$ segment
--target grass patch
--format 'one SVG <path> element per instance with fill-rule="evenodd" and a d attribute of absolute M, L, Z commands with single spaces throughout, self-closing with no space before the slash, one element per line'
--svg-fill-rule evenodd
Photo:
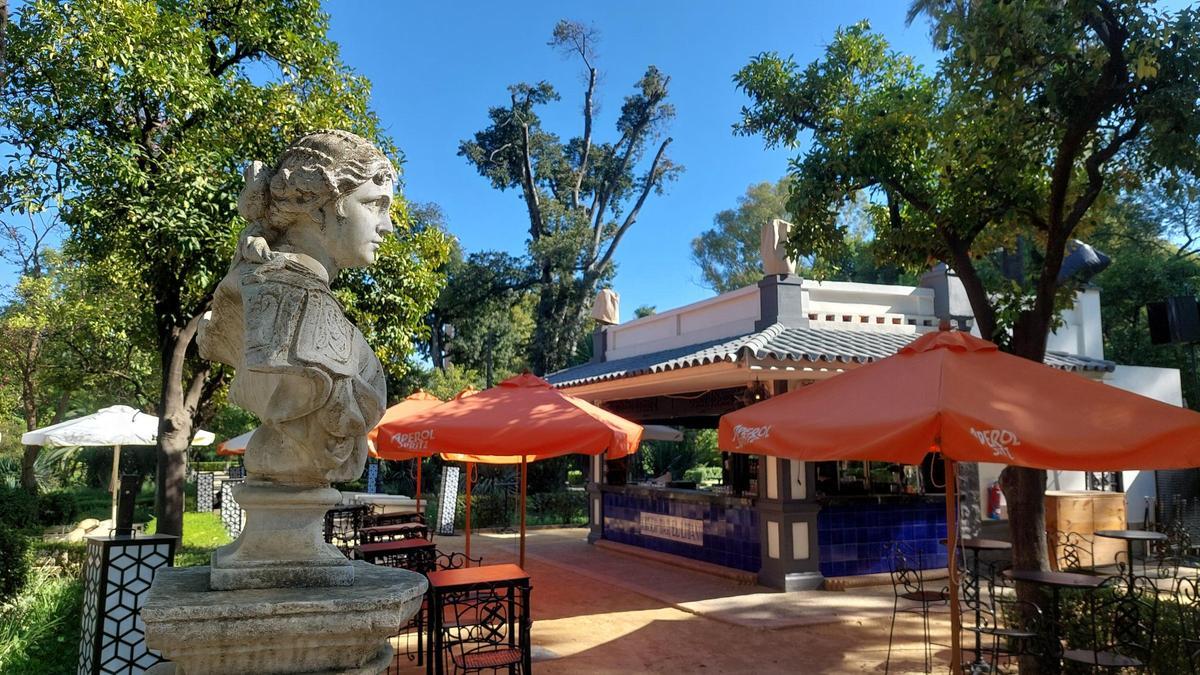
<path fill-rule="evenodd" d="M 211 553 L 218 547 L 232 541 L 221 522 L 219 513 L 185 512 L 183 516 L 183 538 L 176 550 L 175 567 L 203 566 L 209 564 Z M 146 533 L 156 532 L 156 518 L 147 523 Z"/>
<path fill-rule="evenodd" d="M 77 662 L 83 592 L 81 579 L 52 567 L 39 567 L 34 571 L 26 588 L 11 604 L 0 607 L 0 673 L 19 673 L 31 675 L 56 675 L 75 671 Z"/>

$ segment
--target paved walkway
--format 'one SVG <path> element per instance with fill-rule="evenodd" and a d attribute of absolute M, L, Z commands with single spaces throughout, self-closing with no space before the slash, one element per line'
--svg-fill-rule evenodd
<path fill-rule="evenodd" d="M 527 568 L 532 578 L 534 669 L 540 673 L 846 673 L 883 672 L 892 604 L 891 587 L 858 588 L 847 592 L 812 591 L 785 593 L 759 586 L 742 585 L 718 577 L 587 545 L 584 529 L 531 531 L 527 540 Z M 919 617 L 904 614 L 897 622 L 891 673 L 922 672 L 921 626 Z M 476 535 L 472 537 L 472 555 L 483 556 L 485 564 L 517 562 L 518 541 L 515 535 Z M 944 613 L 933 624 L 935 642 L 947 643 L 949 630 Z M 461 550 L 463 537 L 440 537 L 439 549 Z M 401 655 L 396 662 L 403 674 L 422 672 Z M 949 649 L 937 647 L 935 658 L 946 664 Z"/>

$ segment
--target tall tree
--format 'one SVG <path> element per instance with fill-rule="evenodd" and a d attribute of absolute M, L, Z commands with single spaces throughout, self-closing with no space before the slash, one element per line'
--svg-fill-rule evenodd
<path fill-rule="evenodd" d="M 775 218 L 789 220 L 787 205 L 791 192 L 791 179 L 786 177 L 775 183 L 765 182 L 750 186 L 744 195 L 739 198 L 737 208 L 723 210 L 714 216 L 714 227 L 703 232 L 692 241 L 692 259 L 700 267 L 703 284 L 720 294 L 757 283 L 763 276 L 760 248 L 761 227 Z M 901 278 L 897 266 L 877 260 L 876 247 L 870 237 L 870 213 L 876 206 L 870 203 L 865 191 L 860 191 L 842 205 L 837 216 L 837 228 L 845 234 L 844 245 L 834 250 L 836 258 L 822 258 L 814 254 L 798 259 L 797 270 L 798 275 L 822 280 L 891 283 L 897 283 Z"/>
<path fill-rule="evenodd" d="M 530 358 L 534 372 L 542 375 L 570 364 L 586 321 L 589 304 L 601 283 L 613 273 L 613 257 L 621 240 L 636 221 L 649 194 L 663 191 L 665 184 L 682 170 L 665 155 L 671 138 L 659 139 L 662 128 L 674 115 L 674 108 L 667 102 L 669 78 L 651 65 L 624 101 L 616 125 L 617 139 L 609 144 L 593 139 L 598 73 L 596 62 L 597 31 L 582 24 L 563 20 L 556 25 L 549 45 L 582 63 L 587 82 L 582 108 L 582 135 L 565 141 L 543 129 L 536 109 L 559 99 L 557 91 L 546 81 L 511 85 L 509 103 L 489 110 L 490 125 L 460 145 L 459 151 L 497 190 L 519 189 L 528 215 L 529 251 L 535 266 L 539 293 Z"/>
<path fill-rule="evenodd" d="M 1116 195 L 1123 186 L 1159 172 L 1193 167 L 1197 157 L 1200 45 L 1194 8 L 1167 15 L 1144 0 L 1035 1 L 1016 3 L 968 3 L 955 0 L 927 0 L 914 5 L 913 16 L 928 14 L 935 48 L 943 53 L 934 75 L 928 75 L 909 58 L 896 53 L 864 23 L 838 31 L 823 58 L 804 68 L 772 53 L 758 56 L 734 78 L 751 99 L 737 130 L 764 136 L 768 144 L 791 143 L 811 132 L 811 148 L 794 162 L 794 185 L 788 206 L 798 227 L 790 244 L 804 255 L 838 250 L 846 238 L 836 222 L 837 206 L 857 190 L 872 190 L 886 207 L 875 210 L 874 234 L 893 258 L 915 266 L 936 258 L 952 265 L 965 285 L 980 332 L 1021 356 L 1041 361 L 1057 306 L 1072 290 L 1058 279 L 1065 248 L 1072 236 L 1090 226 L 1094 206 Z M 1010 506 L 1015 563 L 1022 568 L 1045 568 L 1044 471 L 1007 469 L 1002 481 Z M 1035 253 L 1014 283 L 988 273 L 986 254 L 1001 246 L 1014 246 L 1019 237 Z"/>
<path fill-rule="evenodd" d="M 153 375 L 149 354 L 139 348 L 135 334 L 120 322 L 130 309 L 136 307 L 137 297 L 126 288 L 110 282 L 110 276 L 66 259 L 54 251 L 42 251 L 37 272 L 22 275 L 14 289 L 12 299 L 0 311 L 0 385 L 15 392 L 13 403 L 26 432 L 59 421 L 80 403 L 91 403 L 90 390 L 104 390 L 107 394 L 138 405 L 147 404 L 146 389 Z M 30 493 L 38 492 L 35 466 L 42 450 L 41 446 L 24 446 L 21 463 L 21 486 Z"/>
<path fill-rule="evenodd" d="M 719 294 L 757 283 L 763 276 L 760 249 L 760 234 L 762 226 L 774 219 L 788 219 L 787 204 L 790 195 L 791 181 L 787 176 L 776 182 L 764 182 L 749 186 L 735 208 L 722 210 L 713 217 L 713 228 L 704 231 L 692 241 L 692 259 L 700 267 L 702 283 Z"/>
<path fill-rule="evenodd" d="M 54 178 L 63 200 L 62 217 L 70 230 L 69 247 L 88 261 L 115 261 L 129 270 L 145 300 L 139 316 L 155 339 L 160 365 L 156 513 L 161 533 L 179 534 L 182 527 L 184 460 L 202 408 L 222 384 L 225 373 L 199 358 L 192 338 L 227 264 L 240 225 L 235 203 L 241 181 L 239 168 L 248 160 L 274 158 L 289 141 L 314 128 L 341 127 L 374 139 L 394 156 L 396 152 L 367 106 L 369 84 L 340 62 L 337 46 L 327 38 L 328 21 L 317 0 L 73 0 L 34 0 L 24 5 L 7 31 L 9 64 L 0 111 L 0 142 L 17 149 L 19 160 L 10 164 L 9 179 L 17 167 L 31 166 Z"/>

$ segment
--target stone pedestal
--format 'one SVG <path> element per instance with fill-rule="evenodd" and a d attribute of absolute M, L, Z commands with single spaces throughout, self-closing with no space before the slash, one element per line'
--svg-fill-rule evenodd
<path fill-rule="evenodd" d="M 342 499 L 340 493 L 332 488 L 304 488 L 249 480 L 234 488 L 234 496 L 246 513 L 246 521 L 237 540 L 216 550 L 212 555 L 211 587 L 216 590 L 255 589 L 295 587 L 350 586 L 354 581 L 354 567 L 336 547 L 324 541 L 323 524 L 325 513 Z"/>
<path fill-rule="evenodd" d="M 238 673 L 365 674 L 375 675 L 385 669 L 392 659 L 392 649 L 386 640 L 418 610 L 428 583 L 422 575 L 405 570 L 374 566 L 360 561 L 354 563 L 354 585 L 324 588 L 287 588 L 226 591 L 210 590 L 208 567 L 162 569 L 158 572 L 141 610 L 147 644 L 175 664 L 175 675 L 221 675 Z"/>

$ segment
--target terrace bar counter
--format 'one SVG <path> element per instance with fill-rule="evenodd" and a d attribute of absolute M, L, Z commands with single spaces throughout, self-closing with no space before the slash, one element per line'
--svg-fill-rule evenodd
<path fill-rule="evenodd" d="M 598 486 L 603 508 L 602 539 L 752 572 L 758 572 L 761 562 L 760 531 L 754 498 L 724 494 L 720 491 L 637 484 L 616 485 L 605 484 Z"/>
<path fill-rule="evenodd" d="M 734 454 L 726 456 L 723 484 L 697 489 L 691 484 L 678 482 L 665 485 L 622 482 L 627 475 L 620 462 L 610 462 L 603 472 L 604 483 L 591 483 L 592 529 L 590 537 L 693 559 L 756 574 L 762 584 L 790 590 L 816 588 L 827 578 L 887 572 L 890 567 L 892 547 L 900 544 L 915 563 L 926 568 L 945 567 L 945 502 L 940 463 L 909 467 L 865 462 L 803 462 Z M 593 469 L 601 472 L 598 460 Z"/>

